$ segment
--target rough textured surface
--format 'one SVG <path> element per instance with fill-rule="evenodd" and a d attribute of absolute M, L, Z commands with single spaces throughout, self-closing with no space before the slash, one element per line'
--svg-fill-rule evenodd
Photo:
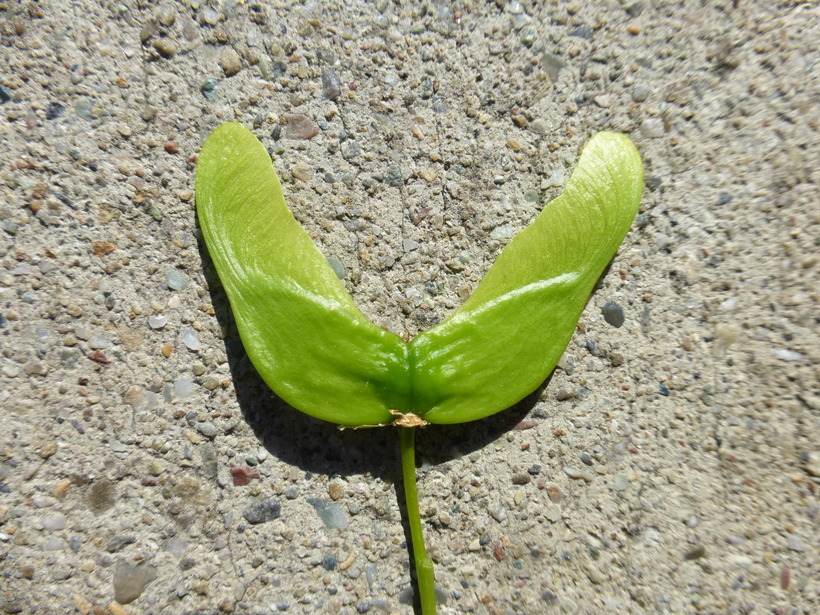
<path fill-rule="evenodd" d="M 444 317 L 467 296 L 503 246 L 561 187 L 587 136 L 602 128 L 629 132 L 644 156 L 648 184 L 639 218 L 586 311 L 560 367 L 545 390 L 490 421 L 425 431 L 419 436 L 421 506 L 446 613 L 618 612 L 622 613 L 815 612 L 819 609 L 817 320 L 817 9 L 812 3 L 746 2 L 611 3 L 354 3 L 115 2 L 43 0 L 0 4 L 0 408 L 0 613 L 264 613 L 410 613 L 406 548 L 394 483 L 399 469 L 391 430 L 339 431 L 281 407 L 245 359 L 224 299 L 196 235 L 192 168 L 202 139 L 223 120 L 242 121 L 269 147 L 295 213 L 330 259 L 368 318 L 410 336 Z M 331 486 L 349 527 L 328 529 L 309 501 L 326 499 Z M 272 500 L 279 504 L 279 517 L 251 526 L 242 513 Z M 610 300 L 624 311 L 620 329 L 607 323 L 600 310 Z M 247 466 L 260 476 L 237 485 L 231 468 Z"/>

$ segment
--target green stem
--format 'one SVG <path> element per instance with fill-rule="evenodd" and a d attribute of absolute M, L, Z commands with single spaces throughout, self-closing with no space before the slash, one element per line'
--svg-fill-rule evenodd
<path fill-rule="evenodd" d="M 399 427 L 402 469 L 406 503 L 411 534 L 411 539 L 422 615 L 436 615 L 436 607 L 435 585 L 433 563 L 426 552 L 423 535 L 419 509 L 415 469 L 415 448 L 414 439 L 416 428 Z"/>

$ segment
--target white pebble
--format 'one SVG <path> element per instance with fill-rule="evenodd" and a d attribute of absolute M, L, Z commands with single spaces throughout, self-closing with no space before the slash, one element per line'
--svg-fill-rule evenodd
<path fill-rule="evenodd" d="M 800 361 L 804 359 L 804 355 L 798 352 L 785 349 L 774 349 L 773 352 L 774 356 L 779 359 L 785 361 Z"/>
<path fill-rule="evenodd" d="M 148 321 L 149 327 L 155 330 L 161 329 L 166 326 L 168 321 L 166 317 L 162 315 L 157 315 L 149 317 Z"/>
<path fill-rule="evenodd" d="M 197 352 L 201 349 L 201 345 L 195 330 L 189 327 L 183 334 L 183 342 L 187 348 L 193 352 Z"/>

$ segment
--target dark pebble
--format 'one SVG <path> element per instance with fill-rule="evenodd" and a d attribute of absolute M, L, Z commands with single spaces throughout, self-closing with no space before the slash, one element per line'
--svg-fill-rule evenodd
<path fill-rule="evenodd" d="M 574 29 L 570 34 L 570 36 L 585 39 L 591 39 L 593 32 L 591 27 L 585 24 L 581 24 L 574 28 Z"/>
<path fill-rule="evenodd" d="M 341 85 L 339 76 L 334 70 L 330 69 L 322 72 L 322 83 L 324 96 L 330 100 L 337 100 L 341 94 Z"/>
<path fill-rule="evenodd" d="M 104 479 L 97 481 L 96 480 L 89 491 L 88 500 L 89 508 L 95 513 L 100 513 L 105 511 L 114 506 L 116 497 L 116 489 L 114 483 Z"/>
<path fill-rule="evenodd" d="M 542 469 L 541 465 L 535 464 L 528 469 L 528 473 L 532 475 L 537 475 L 541 473 Z"/>
<path fill-rule="evenodd" d="M 216 89 L 217 89 L 218 81 L 213 78 L 209 78 L 202 82 L 200 86 L 200 90 L 204 97 L 210 102 L 216 102 L 217 98 L 217 94 Z"/>
<path fill-rule="evenodd" d="M 120 536 L 116 536 L 111 539 L 108 544 L 107 549 L 110 553 L 114 553 L 119 551 L 127 545 L 136 543 L 136 537 L 133 535 L 122 535 Z"/>
<path fill-rule="evenodd" d="M 601 311 L 605 321 L 612 326 L 619 329 L 624 323 L 625 319 L 623 310 L 619 304 L 609 301 L 602 306 Z"/>
<path fill-rule="evenodd" d="M 190 557 L 185 557 L 180 561 L 179 566 L 181 570 L 185 571 L 189 570 L 195 566 L 196 566 L 197 562 L 194 558 Z"/>
<path fill-rule="evenodd" d="M 389 185 L 395 187 L 399 187 L 403 186 L 404 182 L 401 170 L 399 166 L 395 164 L 390 166 L 385 177 L 385 182 Z"/>
<path fill-rule="evenodd" d="M 604 355 L 598 346 L 596 341 L 588 338 L 585 342 L 585 346 L 589 353 L 596 357 L 600 357 Z"/>
<path fill-rule="evenodd" d="M 657 176 L 648 176 L 645 180 L 645 184 L 648 189 L 653 192 L 660 187 L 662 183 L 662 179 Z"/>
<path fill-rule="evenodd" d="M 732 200 L 732 195 L 728 193 L 724 192 L 723 192 L 719 194 L 718 200 L 718 204 L 720 205 L 724 205 L 729 204 Z"/>
<path fill-rule="evenodd" d="M 281 505 L 279 501 L 274 499 L 271 499 L 255 504 L 244 511 L 243 516 L 249 523 L 254 524 L 264 523 L 279 518 L 281 513 Z"/>
<path fill-rule="evenodd" d="M 705 546 L 699 545 L 690 550 L 684 555 L 684 559 L 691 561 L 699 559 L 705 556 L 706 552 Z"/>
<path fill-rule="evenodd" d="M 659 387 L 659 393 L 663 396 L 669 396 L 670 392 L 669 389 L 666 384 L 662 383 L 661 383 Z"/>
<path fill-rule="evenodd" d="M 0 104 L 5 103 L 11 100 L 11 95 L 7 88 L 0 83 Z"/>
<path fill-rule="evenodd" d="M 61 115 L 64 111 L 65 107 L 61 104 L 53 102 L 48 105 L 46 112 L 46 119 L 51 120 L 55 119 Z"/>
<path fill-rule="evenodd" d="M 336 569 L 337 563 L 336 557 L 331 554 L 324 557 L 322 561 L 322 565 L 325 570 L 330 571 Z"/>
<path fill-rule="evenodd" d="M 590 455 L 586 453 L 584 453 L 580 455 L 580 459 L 584 464 L 588 466 L 592 466 L 594 462 L 594 461 Z"/>
<path fill-rule="evenodd" d="M 550 605 L 555 605 L 558 600 L 558 596 L 552 591 L 547 590 L 541 593 L 541 597 L 543 601 Z"/>
<path fill-rule="evenodd" d="M 524 485 L 528 484 L 531 480 L 530 474 L 525 473 L 517 473 L 513 475 L 512 480 L 513 484 L 518 485 Z"/>

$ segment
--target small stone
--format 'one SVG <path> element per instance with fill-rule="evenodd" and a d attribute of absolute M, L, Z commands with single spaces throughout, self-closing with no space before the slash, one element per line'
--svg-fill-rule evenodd
<path fill-rule="evenodd" d="M 328 493 L 330 497 L 333 501 L 337 501 L 343 496 L 344 492 L 344 487 L 340 482 L 336 481 L 332 481 L 328 486 Z"/>
<path fill-rule="evenodd" d="M 89 507 L 94 513 L 98 514 L 107 510 L 114 506 L 116 499 L 116 488 L 113 482 L 104 479 L 94 481 L 89 491 L 88 500 Z"/>
<path fill-rule="evenodd" d="M 490 238 L 494 240 L 503 240 L 508 239 L 514 236 L 516 232 L 515 228 L 509 224 L 504 224 L 494 228 L 490 234 Z"/>
<path fill-rule="evenodd" d="M 193 383 L 190 379 L 184 378 L 180 378 L 175 381 L 174 386 L 174 392 L 177 398 L 184 398 L 191 394 L 194 390 Z"/>
<path fill-rule="evenodd" d="M 419 173 L 420 177 L 429 183 L 433 182 L 437 178 L 437 174 L 435 170 L 431 168 L 424 168 Z"/>
<path fill-rule="evenodd" d="M 614 476 L 613 483 L 614 489 L 617 491 L 625 491 L 629 486 L 629 480 L 623 475 L 618 475 Z"/>
<path fill-rule="evenodd" d="M 665 133 L 665 129 L 663 121 L 661 119 L 652 117 L 653 118 L 648 118 L 641 124 L 640 130 L 643 135 L 648 138 L 658 138 L 663 137 Z"/>
<path fill-rule="evenodd" d="M 328 502 L 318 498 L 308 498 L 307 500 L 314 508 L 326 527 L 332 529 L 346 529 L 348 526 L 348 520 L 340 504 Z"/>
<path fill-rule="evenodd" d="M 561 509 L 557 506 L 552 505 L 548 506 L 545 512 L 545 517 L 550 521 L 554 523 L 559 521 L 562 517 Z"/>
<path fill-rule="evenodd" d="M 269 499 L 253 505 L 245 510 L 243 513 L 244 518 L 251 524 L 258 524 L 267 522 L 279 518 L 281 513 L 281 505 L 279 501 L 274 499 Z"/>
<path fill-rule="evenodd" d="M 88 344 L 91 349 L 96 350 L 107 348 L 111 345 L 111 342 L 106 338 L 100 335 L 94 335 L 88 340 Z"/>
<path fill-rule="evenodd" d="M 810 452 L 805 455 L 806 463 L 806 469 L 811 476 L 820 477 L 820 452 L 814 451 L 815 452 Z"/>
<path fill-rule="evenodd" d="M 568 466 L 564 466 L 563 470 L 567 476 L 573 479 L 582 479 L 586 482 L 592 482 L 594 477 L 591 473 L 575 468 Z"/>
<path fill-rule="evenodd" d="M 230 473 L 232 477 L 233 483 L 236 486 L 244 486 L 250 483 L 251 480 L 261 478 L 260 474 L 247 466 L 237 466 L 230 469 Z"/>
<path fill-rule="evenodd" d="M 201 422 L 196 425 L 197 431 L 206 437 L 210 439 L 214 438 L 217 434 L 218 430 L 214 424 L 209 422 Z"/>
<path fill-rule="evenodd" d="M 148 323 L 150 328 L 156 330 L 164 328 L 169 320 L 165 316 L 161 315 L 155 315 L 148 318 Z"/>
<path fill-rule="evenodd" d="M 549 131 L 549 125 L 544 119 L 538 118 L 529 124 L 529 128 L 535 133 L 541 135 L 546 135 Z"/>
<path fill-rule="evenodd" d="M 291 114 L 285 116 L 286 124 L 286 137 L 293 139 L 310 139 L 319 134 L 320 130 L 318 126 L 307 116 L 299 114 Z"/>
<path fill-rule="evenodd" d="M 208 101 L 212 103 L 216 102 L 217 98 L 217 92 L 218 80 L 211 78 L 204 80 L 200 86 L 200 90 L 203 95 Z"/>
<path fill-rule="evenodd" d="M 527 473 L 515 473 L 512 478 L 513 484 L 518 485 L 525 485 L 531 482 L 531 476 Z"/>
<path fill-rule="evenodd" d="M 685 553 L 684 558 L 685 560 L 690 561 L 702 558 L 706 556 L 706 550 L 705 546 L 701 545 L 697 545 Z"/>
<path fill-rule="evenodd" d="M 177 50 L 177 44 L 166 38 L 160 38 L 153 42 L 153 47 L 162 57 L 167 59 L 173 57 Z"/>
<path fill-rule="evenodd" d="M 562 497 L 562 493 L 560 489 L 557 485 L 549 485 L 546 490 L 549 498 L 552 502 L 556 503 L 561 501 Z"/>
<path fill-rule="evenodd" d="M 116 243 L 108 241 L 96 241 L 92 243 L 92 252 L 95 256 L 100 257 L 104 256 L 112 252 L 116 249 Z"/>
<path fill-rule="evenodd" d="M 602 316 L 607 323 L 616 328 L 620 328 L 624 323 L 625 319 L 623 311 L 620 305 L 612 301 L 609 301 L 604 304 L 601 309 Z"/>
<path fill-rule="evenodd" d="M 152 19 L 148 19 L 142 26 L 139 33 L 139 36 L 141 44 L 146 44 L 149 39 L 159 33 L 159 27 L 157 22 Z"/>
<path fill-rule="evenodd" d="M 242 69 L 241 59 L 238 53 L 232 47 L 224 47 L 221 53 L 219 63 L 226 76 L 230 77 L 238 73 Z"/>
<path fill-rule="evenodd" d="M 183 343 L 191 352 L 197 352 L 201 349 L 201 345 L 196 332 L 193 328 L 189 328 L 184 331 L 182 338 Z"/>
<path fill-rule="evenodd" d="M 202 25 L 216 26 L 220 19 L 220 13 L 212 7 L 207 7 L 199 12 L 198 17 L 199 24 Z"/>
<path fill-rule="evenodd" d="M 56 514 L 48 515 L 43 521 L 43 526 L 46 530 L 53 531 L 58 531 L 64 529 L 66 524 L 66 516 L 60 513 L 54 513 Z"/>
<path fill-rule="evenodd" d="M 168 270 L 167 279 L 167 285 L 171 290 L 184 291 L 190 286 L 190 279 L 182 273 L 176 269 L 173 268 Z"/>
<path fill-rule="evenodd" d="M 586 569 L 587 575 L 590 580 L 593 584 L 600 584 L 605 582 L 608 578 L 606 574 L 602 572 L 597 568 L 591 565 L 587 565 Z"/>
<path fill-rule="evenodd" d="M 631 93 L 632 100 L 636 102 L 644 102 L 648 98 L 649 94 L 649 90 L 646 86 L 638 84 L 633 89 Z"/>
<path fill-rule="evenodd" d="M 137 599 L 148 585 L 156 579 L 157 572 L 155 567 L 147 565 L 140 565 L 134 566 L 122 561 L 117 563 L 113 579 L 114 599 L 120 604 L 127 604 Z"/>
<path fill-rule="evenodd" d="M 83 615 L 87 615 L 91 612 L 93 607 L 92 603 L 85 598 L 79 595 L 74 595 L 74 604 L 77 610 Z"/>
<path fill-rule="evenodd" d="M 158 13 L 157 18 L 160 24 L 169 27 L 173 25 L 175 21 L 176 17 L 176 11 L 172 8 L 164 8 Z"/>
<path fill-rule="evenodd" d="M 790 550 L 798 552 L 802 552 L 806 550 L 805 546 L 802 540 L 798 535 L 794 534 L 789 534 L 787 538 L 787 545 Z"/>
<path fill-rule="evenodd" d="M 323 93 L 326 98 L 330 100 L 337 100 L 341 94 L 341 85 L 339 76 L 334 70 L 328 69 L 323 72 L 321 77 L 322 81 Z"/>
<path fill-rule="evenodd" d="M 324 569 L 328 571 L 332 571 L 336 569 L 337 565 L 337 561 L 335 557 L 331 554 L 324 557 L 322 561 L 322 565 Z"/>
<path fill-rule="evenodd" d="M 201 382 L 202 386 L 206 389 L 212 391 L 217 389 L 221 384 L 221 382 L 219 378 L 213 375 L 208 375 L 203 378 Z"/>
<path fill-rule="evenodd" d="M 346 273 L 346 269 L 344 265 L 341 260 L 334 256 L 328 256 L 327 260 L 337 277 L 341 280 L 345 279 Z"/>
<path fill-rule="evenodd" d="M 54 491 L 54 496 L 59 499 L 63 499 L 66 495 L 71 485 L 71 479 L 63 479 L 57 486 Z"/>
<path fill-rule="evenodd" d="M 48 104 L 46 112 L 46 119 L 51 120 L 55 119 L 62 115 L 65 108 L 62 104 L 54 102 Z"/>
<path fill-rule="evenodd" d="M 301 181 L 306 182 L 310 181 L 313 176 L 313 172 L 307 164 L 301 162 L 296 164 L 291 167 L 290 171 L 293 177 Z"/>
<path fill-rule="evenodd" d="M 23 367 L 23 369 L 28 375 L 45 376 L 48 374 L 48 370 L 46 366 L 41 363 L 35 362 L 26 363 Z"/>
<path fill-rule="evenodd" d="M 31 503 L 34 508 L 38 509 L 51 507 L 56 505 L 58 502 L 55 498 L 44 494 L 39 493 L 32 496 Z"/>
<path fill-rule="evenodd" d="M 81 118 L 89 120 L 93 119 L 94 115 L 93 105 L 90 99 L 84 96 L 80 96 L 74 104 L 75 113 Z"/>
<path fill-rule="evenodd" d="M 57 451 L 57 445 L 56 441 L 47 441 L 41 446 L 39 450 L 39 454 L 43 459 L 47 459 L 54 455 Z"/>
<path fill-rule="evenodd" d="M 772 352 L 775 357 L 781 360 L 786 361 L 801 361 L 806 357 L 802 353 L 786 349 L 776 349 L 772 351 Z"/>
<path fill-rule="evenodd" d="M 119 535 L 111 538 L 106 547 L 109 553 L 115 553 L 121 551 L 125 546 L 136 543 L 136 537 L 133 535 Z"/>
<path fill-rule="evenodd" d="M 506 520 L 507 516 L 506 508 L 502 504 L 498 503 L 489 506 L 487 510 L 493 518 L 499 523 L 501 523 Z"/>

